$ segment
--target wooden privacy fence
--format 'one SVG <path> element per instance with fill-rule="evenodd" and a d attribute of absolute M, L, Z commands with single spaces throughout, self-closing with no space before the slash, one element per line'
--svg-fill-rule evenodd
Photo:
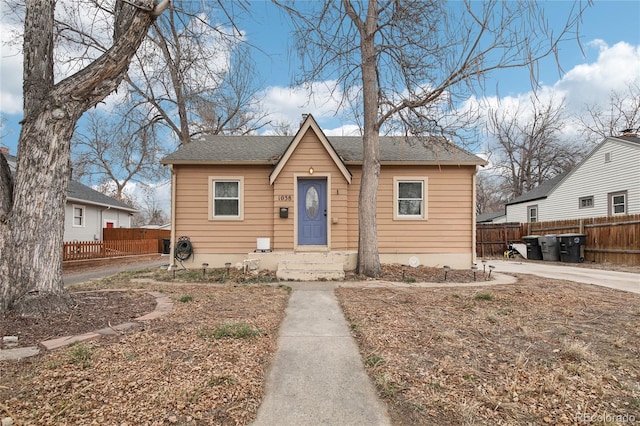
<path fill-rule="evenodd" d="M 516 241 L 520 241 L 523 235 L 523 224 L 517 223 L 488 223 L 486 224 L 477 224 L 476 229 L 476 252 L 477 256 L 481 257 L 502 256 L 510 243 Z"/>
<path fill-rule="evenodd" d="M 156 240 L 118 240 L 108 241 L 67 242 L 63 243 L 63 261 L 92 259 L 156 253 L 158 252 L 158 245 Z"/>
<path fill-rule="evenodd" d="M 591 262 L 633 265 L 640 265 L 640 214 L 630 215 L 529 223 L 477 224 L 476 233 L 476 247 L 477 255 L 483 257 L 501 255 L 511 241 L 522 242 L 522 236 L 535 235 L 578 233 L 587 235 L 584 248 L 585 254 L 585 261 Z"/>
<path fill-rule="evenodd" d="M 132 228 L 103 228 L 103 236 L 104 240 L 152 240 L 156 241 L 158 253 L 162 253 L 164 248 L 163 239 L 170 239 L 171 231 L 162 229 Z"/>

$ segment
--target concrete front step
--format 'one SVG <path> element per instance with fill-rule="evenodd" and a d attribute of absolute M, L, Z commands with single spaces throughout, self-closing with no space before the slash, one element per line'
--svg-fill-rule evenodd
<path fill-rule="evenodd" d="M 344 267 L 344 262 L 341 257 L 337 257 L 327 253 L 299 253 L 289 256 L 283 257 L 279 260 L 276 275 L 281 280 L 309 281 L 328 280 L 342 280 L 345 278 Z"/>

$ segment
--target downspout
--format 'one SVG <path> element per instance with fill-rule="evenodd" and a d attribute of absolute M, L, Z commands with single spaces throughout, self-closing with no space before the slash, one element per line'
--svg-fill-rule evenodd
<path fill-rule="evenodd" d="M 477 175 L 479 166 L 475 166 L 475 170 L 472 177 L 472 244 L 471 248 L 472 252 L 472 264 L 475 264 L 477 259 L 476 248 L 477 244 L 476 239 L 476 207 L 477 202 L 476 185 Z"/>
<path fill-rule="evenodd" d="M 173 165 L 174 164 L 170 164 L 171 178 L 171 230 L 170 239 L 171 237 L 169 267 L 170 269 L 173 264 L 176 236 L 176 185 L 176 180 L 177 180 Z"/>

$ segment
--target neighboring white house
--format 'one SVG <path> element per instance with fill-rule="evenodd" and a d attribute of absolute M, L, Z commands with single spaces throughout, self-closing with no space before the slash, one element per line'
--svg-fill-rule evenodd
<path fill-rule="evenodd" d="M 569 172 L 558 176 L 506 204 L 506 222 L 533 222 L 635 214 L 640 214 L 640 138 L 635 134 L 626 134 L 619 137 L 609 137 L 604 140 L 579 164 Z"/>
<path fill-rule="evenodd" d="M 138 211 L 116 200 L 75 181 L 70 181 L 67 192 L 67 199 L 65 207 L 64 241 L 85 241 L 102 240 L 102 228 L 129 228 L 131 224 L 131 216 Z M 12 172 L 15 172 L 16 162 L 16 157 L 9 154 L 4 148 L 2 152 L 5 156 Z"/>

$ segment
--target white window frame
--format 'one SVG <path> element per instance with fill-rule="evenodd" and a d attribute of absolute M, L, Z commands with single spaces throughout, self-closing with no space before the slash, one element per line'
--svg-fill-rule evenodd
<path fill-rule="evenodd" d="M 529 205 L 531 206 L 527 206 L 527 222 L 531 223 L 535 223 L 539 222 L 539 209 L 538 205 Z M 532 210 L 535 210 L 535 216 L 531 215 Z M 531 220 L 534 219 L 536 220 Z"/>
<path fill-rule="evenodd" d="M 588 196 L 586 197 L 580 197 L 579 200 L 579 206 L 578 204 L 579 209 L 587 209 L 594 208 L 594 196 Z M 590 201 L 590 205 L 583 205 L 583 201 L 584 203 L 586 201 Z"/>
<path fill-rule="evenodd" d="M 617 216 L 624 215 L 628 214 L 628 191 L 621 191 L 608 194 L 608 211 L 610 216 Z M 623 204 L 614 204 L 614 198 L 623 196 Z M 622 212 L 615 212 L 615 207 L 618 205 L 622 205 L 625 210 Z"/>
<path fill-rule="evenodd" d="M 428 178 L 425 176 L 398 176 L 393 178 L 393 193 L 394 211 L 393 216 L 394 220 L 428 220 Z M 421 215 L 403 215 L 399 213 L 399 204 L 400 200 L 399 195 L 399 187 L 401 183 L 419 183 L 422 185 L 421 204 Z"/>
<path fill-rule="evenodd" d="M 208 205 L 209 211 L 209 220 L 216 221 L 240 221 L 244 220 L 244 177 L 240 176 L 209 176 L 209 201 Z M 216 182 L 236 182 L 238 185 L 238 215 L 215 215 L 215 186 Z"/>
<path fill-rule="evenodd" d="M 85 206 L 81 205 L 72 205 L 72 227 L 79 228 L 84 228 L 86 225 L 86 210 Z M 80 216 L 76 216 L 76 209 L 78 209 L 82 212 Z M 80 224 L 76 224 L 76 218 L 80 218 Z"/>

